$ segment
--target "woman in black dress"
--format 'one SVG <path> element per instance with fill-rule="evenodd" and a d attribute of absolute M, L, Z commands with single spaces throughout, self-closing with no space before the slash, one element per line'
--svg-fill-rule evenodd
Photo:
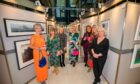
<path fill-rule="evenodd" d="M 100 83 L 101 80 L 100 77 L 102 73 L 103 68 L 107 58 L 107 54 L 109 49 L 109 41 L 105 36 L 105 29 L 103 28 L 99 28 L 98 31 L 98 37 L 97 38 L 93 40 L 91 51 L 93 56 L 94 67 L 93 70 L 95 77 L 95 79 L 93 83 L 94 84 Z"/>

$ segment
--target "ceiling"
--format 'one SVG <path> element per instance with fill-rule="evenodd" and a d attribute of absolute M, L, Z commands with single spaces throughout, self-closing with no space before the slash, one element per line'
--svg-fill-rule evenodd
<path fill-rule="evenodd" d="M 91 11 L 89 9 L 91 8 L 98 9 L 98 3 L 106 3 L 107 1 L 111 1 L 109 0 L 39 0 L 43 6 L 48 7 L 49 7 L 48 14 L 49 17 L 52 18 L 50 17 L 55 17 L 55 19 L 58 23 L 69 24 L 74 21 L 78 19 L 79 19 L 79 14 L 80 16 L 82 11 L 87 12 Z M 34 2 L 37 0 L 31 0 L 30 1 Z"/>

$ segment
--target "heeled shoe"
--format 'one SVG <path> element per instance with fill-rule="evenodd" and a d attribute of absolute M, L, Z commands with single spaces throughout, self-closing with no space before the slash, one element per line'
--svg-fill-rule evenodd
<path fill-rule="evenodd" d="M 65 67 L 65 63 L 61 64 L 64 66 L 62 67 Z"/>

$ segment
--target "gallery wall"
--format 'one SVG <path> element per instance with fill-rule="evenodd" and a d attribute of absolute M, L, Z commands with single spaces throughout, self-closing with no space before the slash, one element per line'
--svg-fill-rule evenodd
<path fill-rule="evenodd" d="M 0 21 L 1 29 L 0 29 L 1 31 L 4 45 L 6 54 L 5 58 L 2 59 L 7 60 L 8 67 L 7 65 L 6 67 L 10 68 L 8 69 L 10 74 L 9 75 L 11 76 L 12 82 L 14 84 L 24 84 L 28 81 L 32 79 L 34 77 L 35 77 L 34 67 L 33 64 L 30 65 L 20 70 L 18 68 L 18 64 L 16 55 L 15 50 L 14 40 L 15 41 L 30 39 L 31 36 L 22 36 L 12 37 L 8 37 L 6 36 L 6 32 L 5 28 L 6 30 L 4 23 L 3 18 L 14 19 L 20 20 L 31 21 L 41 22 L 45 22 L 45 16 L 46 15 L 37 13 L 24 10 L 9 6 L 8 5 L 0 4 L 1 13 L 0 16 Z M 7 83 L 5 84 L 9 84 L 11 83 Z M 3 73 L 5 74 L 8 72 Z M 2 65 L 4 63 L 3 61 Z M 6 11 L 9 10 L 11 11 Z"/>
<path fill-rule="evenodd" d="M 140 14 L 140 5 L 138 4 L 134 4 L 136 3 L 129 2 L 127 8 L 128 11 L 127 11 L 125 23 L 126 24 L 125 27 L 123 42 L 123 46 L 122 47 L 124 51 L 127 50 L 129 50 L 129 52 L 121 55 L 120 62 L 119 72 L 117 82 L 117 84 L 139 84 L 140 82 L 140 67 L 132 68 L 130 68 L 130 65 L 133 58 L 134 49 L 134 45 L 136 44 L 140 44 L 140 42 L 139 41 L 135 41 L 134 38 L 135 36 L 138 23 L 138 21 Z"/>

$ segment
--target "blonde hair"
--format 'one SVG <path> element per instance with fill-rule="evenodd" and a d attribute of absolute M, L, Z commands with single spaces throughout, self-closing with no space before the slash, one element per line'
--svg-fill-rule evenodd
<path fill-rule="evenodd" d="M 100 27 L 96 30 L 98 30 L 98 33 L 102 31 L 102 33 L 103 31 L 106 37 L 107 33 L 105 29 L 106 28 Z"/>
<path fill-rule="evenodd" d="M 39 26 L 43 31 L 43 28 L 41 24 L 39 23 L 35 23 L 33 26 L 34 30 L 36 27 L 37 26 Z"/>
<path fill-rule="evenodd" d="M 61 29 L 62 29 L 64 34 L 64 28 L 60 27 L 59 26 L 58 32 L 59 34 Z"/>

